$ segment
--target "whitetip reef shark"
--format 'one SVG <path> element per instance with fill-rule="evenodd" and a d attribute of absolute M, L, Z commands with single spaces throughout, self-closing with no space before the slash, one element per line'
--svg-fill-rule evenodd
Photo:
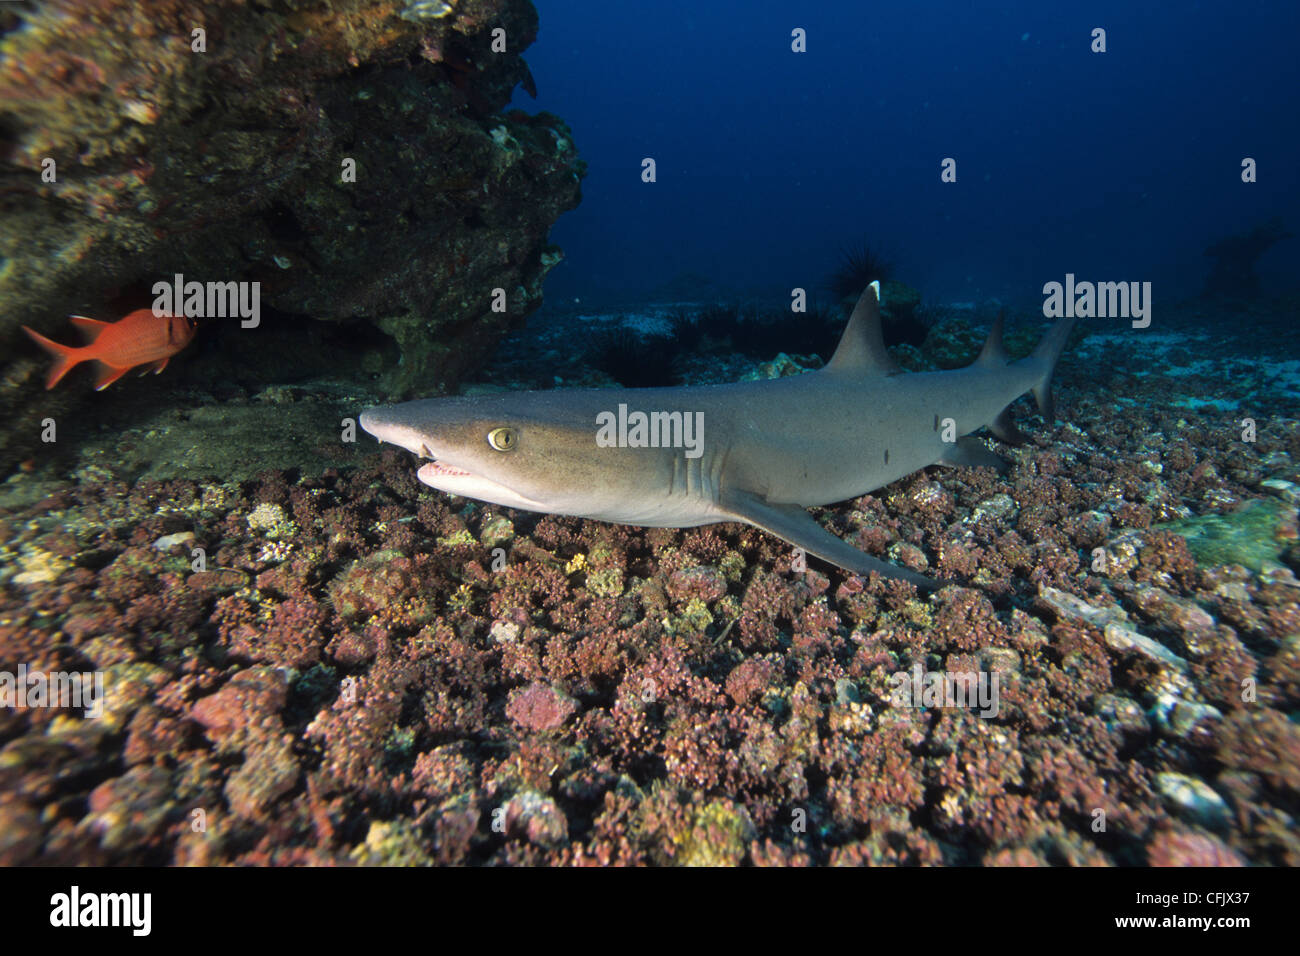
<path fill-rule="evenodd" d="M 1051 327 L 1030 357 L 1011 362 L 1003 346 L 1000 314 L 979 357 L 966 369 L 905 374 L 885 349 L 881 330 L 879 285 L 873 281 L 858 300 L 832 359 L 822 369 L 791 377 L 723 385 L 658 388 L 535 391 L 421 400 L 365 410 L 359 422 L 368 433 L 430 460 L 418 469 L 419 481 L 445 492 L 514 508 L 650 527 L 689 527 L 724 522 L 746 522 L 847 571 L 903 579 L 926 591 L 941 586 L 930 578 L 872 557 L 823 528 L 805 509 L 860 497 L 932 464 L 1005 467 L 1007 463 L 970 434 L 985 426 L 1004 443 L 1019 444 L 1026 439 L 1010 419 L 1008 405 L 1031 391 L 1046 422 L 1055 420 L 1050 381 L 1075 319 L 1067 316 Z"/>

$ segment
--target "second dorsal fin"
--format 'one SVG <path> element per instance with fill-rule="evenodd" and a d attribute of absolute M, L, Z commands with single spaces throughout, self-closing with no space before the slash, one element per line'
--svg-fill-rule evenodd
<path fill-rule="evenodd" d="M 880 287 L 878 281 L 872 281 L 864 291 L 854 308 L 844 332 L 827 368 L 839 372 L 892 375 L 903 372 L 885 348 L 881 326 L 880 307 Z"/>
<path fill-rule="evenodd" d="M 983 366 L 1002 367 L 1009 363 L 1010 358 L 1003 345 L 1003 332 L 1005 317 L 1005 309 L 1000 309 L 992 325 L 990 333 L 981 351 L 974 364 Z"/>
<path fill-rule="evenodd" d="M 108 327 L 110 323 L 79 315 L 69 315 L 71 322 L 81 335 L 86 343 L 92 343 L 101 332 Z"/>

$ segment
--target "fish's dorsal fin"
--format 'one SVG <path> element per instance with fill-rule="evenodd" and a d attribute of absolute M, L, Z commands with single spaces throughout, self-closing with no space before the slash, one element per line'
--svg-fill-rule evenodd
<path fill-rule="evenodd" d="M 82 336 L 84 341 L 88 344 L 94 341 L 103 330 L 108 327 L 110 323 L 79 315 L 69 315 L 70 321 Z"/>
<path fill-rule="evenodd" d="M 883 340 L 880 312 L 880 287 L 878 281 L 873 281 L 862 294 L 855 306 L 837 348 L 826 368 L 834 371 L 891 375 L 899 374 L 903 371 L 886 349 Z"/>
<path fill-rule="evenodd" d="M 1009 363 L 1010 358 L 1004 347 L 1003 338 L 1003 333 L 1005 318 L 1005 309 L 1000 309 L 992 325 L 989 336 L 974 364 L 989 367 L 1000 368 Z"/>

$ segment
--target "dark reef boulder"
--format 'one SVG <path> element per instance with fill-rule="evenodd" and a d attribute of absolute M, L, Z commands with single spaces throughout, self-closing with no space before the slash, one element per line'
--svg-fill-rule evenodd
<path fill-rule="evenodd" d="M 0 472 L 29 448 L 41 416 L 65 412 L 89 394 L 84 381 L 62 387 L 35 403 L 47 361 L 19 332 L 23 323 L 70 342 L 66 315 L 75 311 L 111 320 L 152 302 L 152 285 L 177 273 L 201 282 L 260 282 L 263 325 L 231 336 L 232 319 L 216 319 L 227 339 L 264 336 L 260 351 L 291 363 L 282 326 L 354 325 L 359 340 L 390 340 L 382 369 L 368 356 L 386 397 L 445 391 L 485 357 L 501 334 L 540 304 L 542 278 L 562 258 L 546 237 L 557 216 L 578 204 L 584 168 L 566 125 L 555 116 L 506 109 L 515 86 L 533 87 L 521 53 L 535 38 L 538 15 L 529 0 L 263 0 L 54 0 L 0 11 L 0 327 L 0 409 L 10 425 L 0 437 Z M 360 370 L 358 355 L 341 348 L 338 368 Z M 193 365 L 189 384 L 204 386 L 202 364 Z M 493 311 L 494 290 L 504 290 L 505 312 Z M 200 344 L 221 340 L 201 325 Z M 347 160 L 355 162 L 355 181 L 344 181 Z M 53 182 L 41 177 L 53 160 Z"/>

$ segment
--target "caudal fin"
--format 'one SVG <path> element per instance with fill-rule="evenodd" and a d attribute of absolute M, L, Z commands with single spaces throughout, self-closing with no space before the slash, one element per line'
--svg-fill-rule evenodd
<path fill-rule="evenodd" d="M 81 349 L 66 346 L 56 342 L 36 332 L 27 326 L 23 326 L 24 330 L 34 342 L 40 346 L 52 356 L 53 362 L 48 373 L 46 383 L 46 389 L 52 389 L 72 367 L 84 360 L 83 356 L 77 354 Z"/>
<path fill-rule="evenodd" d="M 1075 317 L 1063 317 L 1057 321 L 1045 335 L 1033 352 L 1029 361 L 1041 365 L 1041 377 L 1031 390 L 1044 421 L 1049 423 L 1055 420 L 1055 403 L 1051 388 L 1051 381 L 1058 361 L 1073 328 L 1075 321 Z"/>

